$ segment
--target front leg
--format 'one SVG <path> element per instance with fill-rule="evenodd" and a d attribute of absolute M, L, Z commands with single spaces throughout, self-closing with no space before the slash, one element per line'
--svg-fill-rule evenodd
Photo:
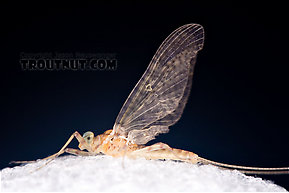
<path fill-rule="evenodd" d="M 52 155 L 42 159 L 41 160 L 53 159 L 57 157 L 65 152 L 65 149 L 73 139 L 74 137 L 78 140 L 79 144 L 87 145 L 85 141 L 81 135 L 76 131 L 70 136 L 70 137 L 61 149 L 56 153 Z M 13 161 L 9 163 L 13 163 L 18 164 L 25 163 L 32 163 L 38 161 L 36 160 L 34 161 Z"/>

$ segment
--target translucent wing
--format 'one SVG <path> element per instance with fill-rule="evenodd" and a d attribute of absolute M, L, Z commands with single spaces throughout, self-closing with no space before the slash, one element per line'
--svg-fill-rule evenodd
<path fill-rule="evenodd" d="M 187 24 L 177 29 L 166 38 L 157 51 L 145 72 L 128 97 L 123 106 L 114 124 L 113 131 L 118 134 L 127 138 L 134 143 L 139 144 L 144 144 L 153 139 L 160 133 L 165 133 L 169 131 L 168 127 L 176 123 L 181 117 L 189 95 L 192 81 L 194 67 L 198 51 L 202 49 L 204 40 L 204 31 L 202 26 L 197 24 Z"/>

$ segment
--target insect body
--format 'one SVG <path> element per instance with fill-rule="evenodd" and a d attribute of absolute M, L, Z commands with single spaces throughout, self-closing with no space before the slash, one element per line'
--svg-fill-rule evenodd
<path fill-rule="evenodd" d="M 100 153 L 106 154 L 115 157 L 126 156 L 133 159 L 142 157 L 148 159 L 166 159 L 186 161 L 191 163 L 212 164 L 222 168 L 233 169 L 237 169 L 245 173 L 278 174 L 289 173 L 289 167 L 275 168 L 264 168 L 237 166 L 220 163 L 208 160 L 200 157 L 195 153 L 183 150 L 172 148 L 163 143 L 157 143 L 148 147 L 143 145 L 155 138 L 159 134 L 169 132 L 169 126 L 174 124 L 180 119 L 189 96 L 192 83 L 192 79 L 198 51 L 202 49 L 204 42 L 204 30 L 202 26 L 197 24 L 188 24 L 178 28 L 166 38 L 157 51 L 145 72 L 128 97 L 118 115 L 112 130 L 108 130 L 102 134 L 95 136 L 91 131 L 87 132 L 82 136 L 76 131 L 71 136 L 59 152 L 44 159 L 53 159 L 65 152 L 76 155 L 87 156 L 96 155 Z M 66 148 L 74 137 L 79 141 L 79 149 Z M 31 163 L 28 161 L 19 161 L 13 163 Z"/>

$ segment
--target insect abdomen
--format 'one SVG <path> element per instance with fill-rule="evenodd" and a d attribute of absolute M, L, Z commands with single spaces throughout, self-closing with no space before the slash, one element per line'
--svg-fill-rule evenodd
<path fill-rule="evenodd" d="M 198 155 L 192 152 L 191 152 L 184 150 L 172 148 L 167 145 L 167 144 L 162 143 L 159 143 L 149 146 L 143 148 L 132 152 L 128 155 L 129 157 L 134 159 L 136 158 L 155 159 L 164 159 L 177 160 L 189 162 L 194 164 L 198 162 Z"/>

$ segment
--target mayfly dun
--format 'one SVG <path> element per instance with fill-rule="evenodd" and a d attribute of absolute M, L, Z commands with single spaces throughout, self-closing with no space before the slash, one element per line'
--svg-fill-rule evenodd
<path fill-rule="evenodd" d="M 138 158 L 179 160 L 196 164 L 211 164 L 222 168 L 231 169 L 236 169 L 244 173 L 265 174 L 282 174 L 289 173 L 289 167 L 273 168 L 269 168 L 249 167 L 225 164 L 208 160 L 199 156 L 192 152 L 184 150 L 173 148 L 163 143 L 157 143 L 146 147 L 145 144 L 153 139 L 158 135 L 169 131 L 169 126 L 173 125 L 180 119 L 188 99 L 190 92 L 197 54 L 203 47 L 204 41 L 204 30 L 202 26 L 198 24 L 188 24 L 178 28 L 169 35 L 161 45 L 152 59 L 148 67 L 126 100 L 119 113 L 114 124 L 113 129 L 106 131 L 102 134 L 95 136 L 93 132 L 88 131 L 81 136 L 76 130 L 62 148 L 56 153 L 41 160 L 52 160 L 65 152 L 71 154 L 85 156 L 90 156 L 97 155 L 101 153 L 115 157 L 125 156 L 134 159 Z M 74 137 L 79 141 L 79 149 L 66 148 Z M 15 163 L 30 163 L 34 161 L 16 161 Z"/>

